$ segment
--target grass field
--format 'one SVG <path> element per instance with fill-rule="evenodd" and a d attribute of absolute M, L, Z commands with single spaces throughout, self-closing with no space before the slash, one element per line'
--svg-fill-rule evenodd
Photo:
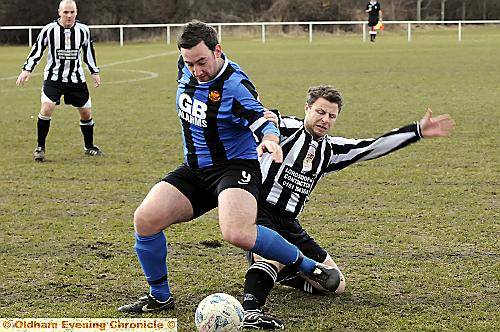
<path fill-rule="evenodd" d="M 285 320 L 287 331 L 386 330 L 440 330 L 500 331 L 499 159 L 500 87 L 500 31 L 496 29 L 470 29 L 459 43 L 450 31 L 422 31 L 408 44 L 403 33 L 382 34 L 375 44 L 361 42 L 359 36 L 317 37 L 311 45 L 303 38 L 268 38 L 266 45 L 256 39 L 240 40 L 225 38 L 222 44 L 228 56 L 242 66 L 259 90 L 263 104 L 301 117 L 307 87 L 322 83 L 333 84 L 342 90 L 347 103 L 332 133 L 348 137 L 372 137 L 421 118 L 429 105 L 436 114 L 450 113 L 458 125 L 452 138 L 422 141 L 389 156 L 354 166 L 322 180 L 301 217 L 304 226 L 332 255 L 347 277 L 348 291 L 344 296 L 313 296 L 276 286 L 266 307 L 269 312 Z M 115 308 L 134 299 L 148 289 L 133 249 L 132 213 L 153 184 L 182 160 L 180 129 L 175 110 L 176 68 L 177 53 L 175 47 L 157 43 L 136 43 L 121 48 L 114 44 L 96 44 L 98 62 L 102 67 L 102 88 L 90 90 L 93 99 L 96 142 L 107 155 L 99 159 L 84 157 L 77 113 L 67 105 L 56 110 L 47 144 L 47 163 L 34 163 L 31 155 L 36 143 L 36 122 L 42 76 L 36 74 L 27 85 L 19 89 L 14 83 L 29 48 L 0 46 L 0 141 L 4 156 L 0 165 L 0 275 L 0 317 L 123 317 Z M 175 310 L 160 316 L 178 318 L 179 331 L 194 331 L 194 313 L 197 303 L 209 293 L 227 292 L 241 299 L 246 264 L 242 251 L 225 243 L 217 249 L 202 245 L 205 240 L 220 240 L 215 211 L 195 221 L 168 229 L 170 283 L 178 304 Z M 42 73 L 43 59 L 35 73 Z"/>

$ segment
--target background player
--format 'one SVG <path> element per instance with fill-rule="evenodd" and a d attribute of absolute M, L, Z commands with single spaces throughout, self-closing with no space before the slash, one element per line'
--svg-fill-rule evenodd
<path fill-rule="evenodd" d="M 92 118 L 91 100 L 87 86 L 80 56 L 83 54 L 83 60 L 87 65 L 93 79 L 95 87 L 100 87 L 99 69 L 96 63 L 95 54 L 88 26 L 76 21 L 77 9 L 75 1 L 71 0 L 64 0 L 60 2 L 58 12 L 59 18 L 43 27 L 31 49 L 30 53 L 16 82 L 18 86 L 22 85 L 30 79 L 33 70 L 42 57 L 45 49 L 48 48 L 47 63 L 44 70 L 44 79 L 41 97 L 41 109 L 38 116 L 37 128 L 38 144 L 33 154 L 35 161 L 45 161 L 45 154 L 46 138 L 50 128 L 51 118 L 56 105 L 60 104 L 62 94 L 66 104 L 70 104 L 78 109 L 80 116 L 80 126 L 84 139 L 84 150 L 86 155 L 93 156 L 101 156 L 102 152 L 93 142 L 93 132 L 94 122 Z"/>
<path fill-rule="evenodd" d="M 370 33 L 370 41 L 374 43 L 377 35 L 377 32 L 375 28 L 379 21 L 382 21 L 382 12 L 380 4 L 377 0 L 370 0 L 366 6 L 366 8 L 365 12 L 367 12 L 369 16 L 368 17 L 368 25 L 370 28 L 369 35 Z"/>

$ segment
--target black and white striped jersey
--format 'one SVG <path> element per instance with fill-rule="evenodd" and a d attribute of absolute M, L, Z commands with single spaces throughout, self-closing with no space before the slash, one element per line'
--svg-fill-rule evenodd
<path fill-rule="evenodd" d="M 93 74 L 99 73 L 99 68 L 97 67 L 94 49 L 88 26 L 77 21 L 73 27 L 67 29 L 62 26 L 56 20 L 44 26 L 32 47 L 29 55 L 23 66 L 23 70 L 33 71 L 35 67 L 42 57 L 45 49 L 48 48 L 47 63 L 44 70 L 44 80 L 78 83 L 85 82 L 85 77 L 82 66 L 82 59 L 87 64 L 89 71 Z"/>
<path fill-rule="evenodd" d="M 270 154 L 264 154 L 260 161 L 263 180 L 263 186 L 261 190 L 261 199 L 265 199 L 267 203 L 273 205 L 276 213 L 292 218 L 296 218 L 308 200 L 311 192 L 321 177 L 329 173 L 338 171 L 357 162 L 373 159 L 383 156 L 417 141 L 421 138 L 420 127 L 418 123 L 395 129 L 377 138 L 361 139 L 350 139 L 328 135 L 317 141 L 305 130 L 303 120 L 293 117 L 279 117 L 280 136 L 280 144 L 283 150 L 283 162 L 279 164 L 274 162 Z"/>

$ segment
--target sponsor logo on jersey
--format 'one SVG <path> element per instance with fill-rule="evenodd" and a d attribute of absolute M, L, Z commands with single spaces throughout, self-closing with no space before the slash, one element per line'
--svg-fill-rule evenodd
<path fill-rule="evenodd" d="M 57 49 L 56 52 L 57 59 L 62 60 L 77 60 L 78 58 L 78 49 Z"/>
<path fill-rule="evenodd" d="M 219 91 L 213 90 L 211 92 L 210 90 L 208 97 L 212 102 L 216 102 L 220 101 L 221 97 L 221 93 Z"/>
<path fill-rule="evenodd" d="M 314 178 L 308 175 L 304 174 L 299 171 L 292 169 L 290 166 L 286 165 L 283 170 L 277 182 L 284 188 L 282 189 L 304 195 L 309 195 L 309 194 L 313 188 Z"/>
<path fill-rule="evenodd" d="M 191 98 L 188 94 L 182 93 L 178 99 L 178 116 L 182 119 L 192 124 L 196 125 L 200 127 L 207 127 L 206 112 L 208 108 L 206 104 L 194 98 Z"/>

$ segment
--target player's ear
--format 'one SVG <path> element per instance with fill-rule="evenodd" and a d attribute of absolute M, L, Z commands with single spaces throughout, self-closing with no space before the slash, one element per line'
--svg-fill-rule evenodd
<path fill-rule="evenodd" d="M 304 110 L 306 115 L 310 109 L 309 104 L 308 106 L 307 101 L 304 105 Z"/>
<path fill-rule="evenodd" d="M 220 44 L 216 44 L 214 51 L 215 56 L 218 58 L 220 58 L 222 53 L 222 49 Z"/>

